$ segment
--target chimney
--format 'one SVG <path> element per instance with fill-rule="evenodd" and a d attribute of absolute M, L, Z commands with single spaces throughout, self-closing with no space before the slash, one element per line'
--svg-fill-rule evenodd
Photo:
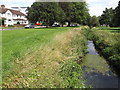
<path fill-rule="evenodd" d="M 0 5 L 1 8 L 5 8 L 5 5 Z"/>

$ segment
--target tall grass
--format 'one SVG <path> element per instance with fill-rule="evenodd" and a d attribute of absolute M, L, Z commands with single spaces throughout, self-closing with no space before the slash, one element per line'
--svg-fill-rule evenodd
<path fill-rule="evenodd" d="M 10 44 L 13 49 L 17 50 L 19 51 L 15 51 L 20 53 L 20 55 L 15 53 L 11 55 L 11 53 L 9 57 L 13 56 L 15 58 L 12 58 L 11 62 L 13 61 L 15 62 L 9 64 L 12 65 L 12 69 L 8 69 L 10 72 L 3 76 L 3 87 L 16 88 L 21 88 L 25 87 L 34 88 L 42 88 L 46 87 L 51 88 L 59 88 L 72 87 L 70 88 L 78 87 L 83 88 L 84 86 L 82 78 L 82 71 L 79 64 L 77 64 L 84 56 L 86 52 L 86 39 L 79 28 L 73 29 L 73 28 L 69 30 L 65 28 L 58 28 L 54 30 L 42 30 L 41 33 L 38 30 L 34 31 L 24 31 L 27 33 L 23 34 L 22 30 L 18 35 L 22 36 L 20 37 L 18 36 L 13 34 L 12 37 L 9 33 L 8 37 L 9 35 L 13 40 L 13 41 L 9 41 L 10 39 L 5 36 L 2 38 L 6 39 L 6 46 Z M 12 46 L 12 42 L 19 43 L 14 46 L 18 47 L 17 46 L 20 48 L 15 48 L 13 47 Z M 21 53 L 25 56 L 21 58 Z M 37 49 L 33 50 L 32 46 Z M 6 49 L 3 50 L 7 52 L 5 53 L 8 53 Z M 20 43 L 19 42 L 22 40 L 24 41 Z M 8 56 L 3 56 L 5 57 L 3 58 L 8 57 Z M 33 43 L 37 45 L 34 46 Z M 5 61 L 9 62 L 7 59 Z M 7 69 L 4 66 L 5 70 Z M 22 53 L 22 50 L 22 49 L 24 50 Z M 28 52 L 31 51 L 32 49 L 32 52 Z"/>

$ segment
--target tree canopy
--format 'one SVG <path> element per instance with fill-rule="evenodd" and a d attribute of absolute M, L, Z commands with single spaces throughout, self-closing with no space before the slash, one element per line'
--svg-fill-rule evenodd
<path fill-rule="evenodd" d="M 98 17 L 94 16 L 90 17 L 88 22 L 88 26 L 90 26 L 90 28 L 99 26 L 100 25 Z"/>
<path fill-rule="evenodd" d="M 62 23 L 66 22 L 70 23 L 68 25 L 69 27 L 71 22 L 75 23 L 79 23 L 80 24 L 85 23 L 85 19 L 86 20 L 88 15 L 89 15 L 86 3 L 84 2 L 35 2 L 31 5 L 32 6 L 27 8 L 28 13 L 27 11 L 27 17 L 30 22 L 35 23 L 38 21 L 39 21 L 43 20 L 45 25 L 47 25 L 51 26 L 54 22 L 58 22 L 62 24 Z"/>
<path fill-rule="evenodd" d="M 51 25 L 55 22 L 53 21 L 58 21 L 62 20 L 63 17 L 64 19 L 64 14 L 62 10 L 59 6 L 58 3 L 52 2 L 34 2 L 32 6 L 27 8 L 28 14 L 27 12 L 27 17 L 30 22 L 35 23 L 38 21 L 44 21 L 44 24 L 47 25 Z"/>
<path fill-rule="evenodd" d="M 113 18 L 114 26 L 120 26 L 120 2 L 119 0 L 118 5 L 115 9 L 115 14 Z"/>
<path fill-rule="evenodd" d="M 106 8 L 104 12 L 103 10 L 103 14 L 101 15 L 99 20 L 101 25 L 106 24 L 104 25 L 115 26 L 120 26 L 120 2 L 119 0 L 118 5 L 115 9 L 109 8 L 110 9 Z"/>
<path fill-rule="evenodd" d="M 112 26 L 112 23 L 114 22 L 112 22 L 114 14 L 114 11 L 111 7 L 110 9 L 106 8 L 104 12 L 103 10 L 103 13 L 100 18 L 100 20 L 99 20 L 101 25 L 104 24 L 107 26 L 107 25 Z"/>
<path fill-rule="evenodd" d="M 59 4 L 63 10 L 66 16 L 65 21 L 67 21 L 69 23 L 68 27 L 70 24 L 71 22 L 76 23 L 83 24 L 89 14 L 88 11 L 87 6 L 85 2 L 60 2 Z"/>

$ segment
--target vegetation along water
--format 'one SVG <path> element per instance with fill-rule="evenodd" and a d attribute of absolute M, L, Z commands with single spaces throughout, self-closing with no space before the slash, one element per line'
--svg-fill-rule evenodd
<path fill-rule="evenodd" d="M 92 77 L 88 79 L 88 83 L 90 83 L 90 81 L 94 88 L 95 87 L 101 87 L 106 88 L 104 87 L 111 88 L 119 88 L 120 80 L 120 72 L 119 74 L 120 66 L 120 41 L 119 43 L 120 34 L 118 33 L 118 29 L 116 33 L 115 32 L 114 28 L 108 28 L 104 29 L 100 27 L 99 28 L 95 28 L 91 30 L 90 29 L 86 29 L 85 32 L 85 34 L 88 39 L 88 40 L 92 40 L 95 45 L 95 47 L 101 56 L 103 56 L 101 59 L 97 54 L 96 56 L 96 51 L 92 51 L 94 50 L 90 44 L 89 45 L 90 41 L 88 44 L 89 46 L 87 47 L 92 48 L 87 50 L 95 53 L 90 53 L 88 54 L 92 54 L 94 55 L 90 55 L 86 56 L 86 62 L 87 66 L 83 67 L 86 68 L 93 66 L 91 67 L 93 68 L 86 69 L 88 70 L 90 69 L 92 72 L 93 73 L 87 74 L 87 77 L 91 76 Z M 109 81 L 108 83 L 110 84 L 106 84 L 106 83 L 103 85 L 104 80 Z M 93 72 L 96 71 L 98 67 L 99 70 L 97 71 L 100 73 Z M 108 74 L 108 77 L 104 76 L 105 74 L 105 73 Z M 95 84 L 97 84 L 98 82 L 98 85 L 95 86 Z M 97 83 L 92 83 L 94 82 L 93 81 L 96 82 Z M 110 80 L 114 80 L 112 81 L 110 82 Z M 93 62 L 91 61 L 92 59 L 93 61 Z M 112 83 L 113 81 L 114 83 L 114 84 Z M 100 59 L 100 63 L 99 61 Z M 102 72 L 106 72 L 104 73 Z M 94 80 L 92 81 L 90 80 Z M 111 29 L 113 30 L 110 30 Z"/>

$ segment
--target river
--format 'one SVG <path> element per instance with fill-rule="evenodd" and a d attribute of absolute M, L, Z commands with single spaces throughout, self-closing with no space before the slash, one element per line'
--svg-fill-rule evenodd
<path fill-rule="evenodd" d="M 93 88 L 119 88 L 120 84 L 120 80 L 116 74 L 114 73 L 112 72 L 114 72 L 109 66 L 107 62 L 103 57 L 98 54 L 92 41 L 88 41 L 88 53 L 85 58 L 85 59 L 81 65 L 82 65 L 82 68 L 84 72 L 85 84 L 87 86 L 89 86 Z"/>

